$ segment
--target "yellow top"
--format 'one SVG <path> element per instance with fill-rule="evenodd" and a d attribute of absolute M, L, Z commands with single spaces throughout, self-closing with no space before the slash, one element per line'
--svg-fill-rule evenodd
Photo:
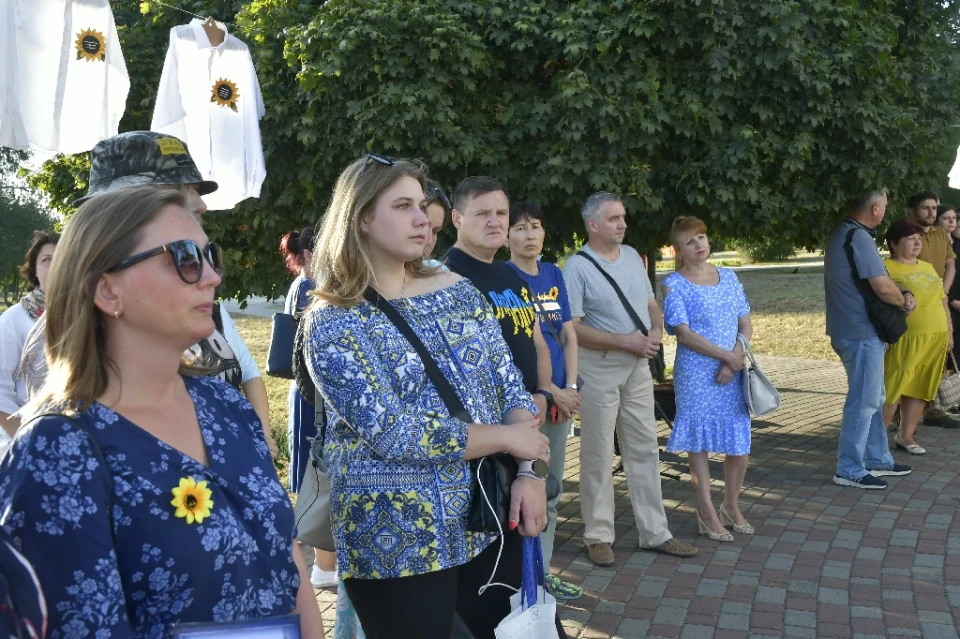
<path fill-rule="evenodd" d="M 945 297 L 942 281 L 930 263 L 920 260 L 914 266 L 903 264 L 888 257 L 884 262 L 890 276 L 895 283 L 913 294 L 917 302 L 917 308 L 907 316 L 908 334 L 938 333 L 947 331 L 947 321 L 942 301 Z"/>

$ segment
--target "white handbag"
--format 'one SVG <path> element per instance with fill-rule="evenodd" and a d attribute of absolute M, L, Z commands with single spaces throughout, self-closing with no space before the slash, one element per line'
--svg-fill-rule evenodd
<path fill-rule="evenodd" d="M 738 334 L 738 339 L 745 353 L 749 359 L 749 365 L 743 368 L 742 373 L 743 395 L 750 413 L 755 417 L 761 417 L 769 414 L 779 409 L 781 402 L 780 396 L 776 388 L 761 370 L 756 361 L 748 340 L 742 334 Z"/>

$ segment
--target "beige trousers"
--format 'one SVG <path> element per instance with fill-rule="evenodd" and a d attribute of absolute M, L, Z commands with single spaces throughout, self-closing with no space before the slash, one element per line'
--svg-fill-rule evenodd
<path fill-rule="evenodd" d="M 641 546 L 646 547 L 658 546 L 671 538 L 662 500 L 652 378 L 647 360 L 622 351 L 602 351 L 580 348 L 578 369 L 584 383 L 581 391 L 580 491 L 581 508 L 585 524 L 584 542 L 588 545 L 615 542 L 614 492 L 612 474 L 614 431 L 618 433 L 624 467 Z"/>

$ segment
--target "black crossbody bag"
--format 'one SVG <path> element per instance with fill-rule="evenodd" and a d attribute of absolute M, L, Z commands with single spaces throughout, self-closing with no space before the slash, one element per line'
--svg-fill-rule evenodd
<path fill-rule="evenodd" d="M 622 290 L 617 283 L 603 268 L 593 257 L 581 250 L 576 253 L 576 255 L 583 257 L 593 264 L 613 288 L 631 319 L 644 336 L 648 336 L 648 329 L 632 306 L 628 301 Z M 666 369 L 663 345 L 661 344 L 657 355 L 653 358 L 649 359 L 649 365 L 653 379 L 660 384 L 666 380 Z"/>
<path fill-rule="evenodd" d="M 858 290 L 864 299 L 868 316 L 880 340 L 888 344 L 895 344 L 907 330 L 906 312 L 900 307 L 884 302 L 866 281 L 860 278 L 855 262 L 852 245 L 853 237 L 858 228 L 854 227 L 847 232 L 844 248 Z"/>
<path fill-rule="evenodd" d="M 472 473 L 476 480 L 471 491 L 471 503 L 468 515 L 468 531 L 501 534 L 503 523 L 508 520 L 511 500 L 510 488 L 517 475 L 518 465 L 511 455 L 503 452 L 470 461 Z M 367 289 L 364 298 L 385 315 L 401 333 L 419 355 L 427 375 L 435 387 L 441 399 L 452 417 L 468 424 L 474 422 L 453 387 L 440 369 L 433 357 L 405 319 L 391 304 L 372 289 Z M 490 507 L 486 508 L 485 501 L 489 500 Z"/>

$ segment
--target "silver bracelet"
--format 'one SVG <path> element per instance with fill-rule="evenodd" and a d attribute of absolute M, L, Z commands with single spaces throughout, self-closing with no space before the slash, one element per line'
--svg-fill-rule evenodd
<path fill-rule="evenodd" d="M 545 482 L 547 478 L 542 478 L 531 472 L 519 471 L 516 478 L 523 477 L 534 479 L 538 481 Z"/>

